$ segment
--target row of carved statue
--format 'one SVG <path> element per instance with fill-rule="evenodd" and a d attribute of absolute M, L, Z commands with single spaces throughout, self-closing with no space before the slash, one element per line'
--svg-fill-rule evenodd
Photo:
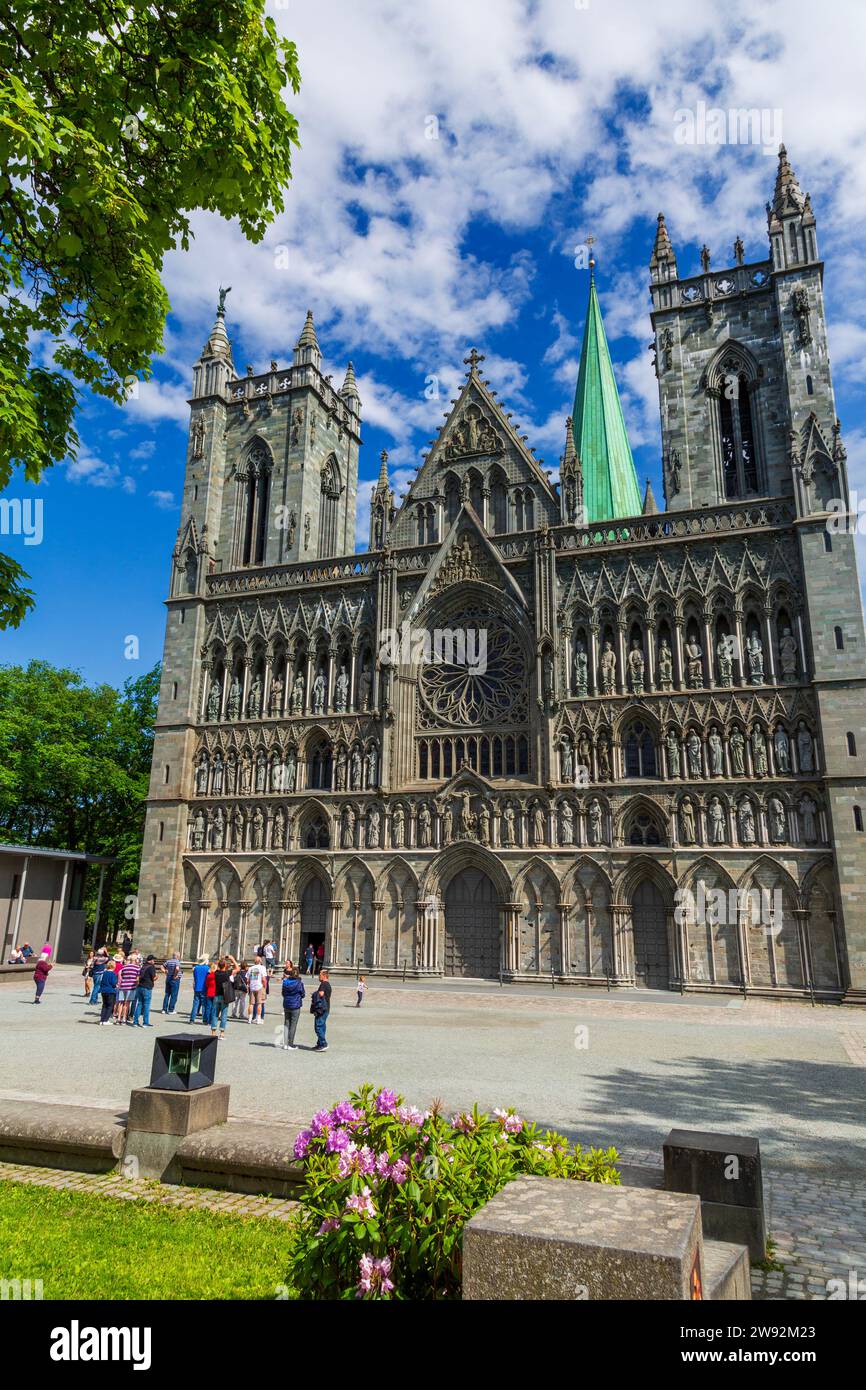
<path fill-rule="evenodd" d="M 212 722 L 269 717 L 299 716 L 306 714 L 365 712 L 371 708 L 373 685 L 372 664 L 368 657 L 363 664 L 357 679 L 357 700 L 352 702 L 350 673 L 345 662 L 340 665 L 334 679 L 334 687 L 329 699 L 327 667 L 321 663 L 312 668 L 309 702 L 307 698 L 307 675 L 303 669 L 286 672 L 286 678 L 278 671 L 271 677 L 266 696 L 264 671 L 260 669 L 253 673 L 245 699 L 242 672 L 236 669 L 229 682 L 223 707 L 223 677 L 221 672 L 214 672 L 210 679 L 205 709 L 206 720 Z"/>
<path fill-rule="evenodd" d="M 669 778 L 729 777 L 812 774 L 816 771 L 816 748 L 814 738 L 802 719 L 793 733 L 780 721 L 769 731 L 756 721 L 748 731 L 735 724 L 727 732 L 712 723 L 707 730 L 695 725 L 684 731 L 669 725 L 663 736 L 664 762 L 659 757 L 654 734 L 639 720 L 625 727 L 618 748 L 613 745 L 610 734 L 605 729 L 594 735 L 587 730 L 561 735 L 559 746 L 561 782 L 583 785 L 591 781 L 609 781 L 617 777 L 665 775 Z"/>
<path fill-rule="evenodd" d="M 261 747 L 255 756 L 248 748 L 239 758 L 232 748 L 224 759 L 219 749 L 212 755 L 203 749 L 196 758 L 194 784 L 196 796 L 248 795 L 254 793 L 293 793 L 297 790 L 298 754 L 293 744 L 286 749 L 274 748 L 269 754 Z M 358 741 L 349 747 L 343 743 L 333 752 L 329 743 L 315 748 L 307 766 L 307 785 L 330 790 L 332 779 L 336 790 L 373 790 L 379 785 L 379 754 L 377 742 L 371 740 L 365 745 Z"/>
<path fill-rule="evenodd" d="M 715 672 L 710 665 L 710 683 L 727 688 L 735 685 L 735 663 L 739 662 L 739 683 L 760 686 L 767 683 L 764 662 L 764 645 L 757 630 L 753 629 L 745 639 L 743 656 L 739 656 L 738 639 L 729 633 L 720 632 L 716 644 Z M 703 650 L 696 631 L 686 634 L 682 658 L 682 684 L 689 689 L 704 689 L 707 676 Z M 605 636 L 597 662 L 596 689 L 601 695 L 614 695 L 620 688 L 620 661 L 613 640 Z M 642 696 L 648 687 L 647 662 L 642 639 L 634 635 L 625 658 L 625 688 L 636 696 Z M 590 657 L 583 634 L 575 637 L 572 671 L 572 693 L 580 699 L 590 695 Z M 797 643 L 790 627 L 784 626 L 778 641 L 779 671 L 784 682 L 796 682 L 800 669 Z M 673 690 L 675 677 L 674 655 L 667 637 L 662 636 L 657 647 L 652 688 L 664 691 Z"/>

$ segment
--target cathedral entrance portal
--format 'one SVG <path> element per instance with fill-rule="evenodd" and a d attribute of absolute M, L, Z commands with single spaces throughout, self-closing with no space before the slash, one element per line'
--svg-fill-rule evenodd
<path fill-rule="evenodd" d="M 670 989 L 670 975 L 666 908 L 663 897 L 653 882 L 645 880 L 636 887 L 632 901 L 632 912 L 635 983 L 646 988 L 661 989 Z"/>
<path fill-rule="evenodd" d="M 481 978 L 497 978 L 500 968 L 499 899 L 493 884 L 482 870 L 467 868 L 457 873 L 448 885 L 445 894 L 445 975 Z"/>
<path fill-rule="evenodd" d="M 328 894 L 325 886 L 319 877 L 313 877 L 308 883 L 302 894 L 300 911 L 301 919 L 299 960 L 295 963 L 301 965 L 304 959 L 304 953 L 308 944 L 312 945 L 315 952 L 320 944 L 325 942 L 328 902 Z"/>

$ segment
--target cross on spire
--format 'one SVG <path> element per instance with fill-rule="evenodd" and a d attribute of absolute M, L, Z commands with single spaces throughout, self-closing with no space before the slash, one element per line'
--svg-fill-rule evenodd
<path fill-rule="evenodd" d="M 470 366 L 470 375 L 477 372 L 478 364 L 486 360 L 484 355 L 480 353 L 473 347 L 468 356 L 463 363 Z"/>
<path fill-rule="evenodd" d="M 593 234 L 588 234 L 584 241 L 589 251 L 589 267 L 591 272 L 593 271 L 596 263 L 592 250 L 592 248 L 596 241 L 596 239 Z"/>

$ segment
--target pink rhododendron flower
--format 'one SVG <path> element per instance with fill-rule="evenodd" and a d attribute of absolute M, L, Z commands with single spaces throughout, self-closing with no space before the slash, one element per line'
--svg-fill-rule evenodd
<path fill-rule="evenodd" d="M 305 1157 L 312 1137 L 310 1129 L 305 1129 L 300 1132 L 295 1141 L 293 1151 L 295 1159 L 301 1159 Z"/>
<path fill-rule="evenodd" d="M 510 1112 L 500 1109 L 495 1109 L 494 1114 L 507 1134 L 516 1134 L 521 1132 L 523 1128 L 523 1122 L 520 1117 Z"/>
<path fill-rule="evenodd" d="M 371 1197 L 371 1189 L 366 1185 L 360 1194 L 352 1194 L 345 1201 L 346 1210 L 354 1211 L 363 1216 L 372 1217 L 376 1216 L 376 1209 Z"/>
<path fill-rule="evenodd" d="M 331 1123 L 331 1119 L 330 1112 L 326 1110 L 321 1110 L 314 1115 L 310 1125 L 312 1136 L 318 1137 L 327 1131 Z"/>
<path fill-rule="evenodd" d="M 391 1090 L 383 1089 L 377 1096 L 375 1102 L 376 1112 L 380 1115 L 393 1114 L 397 1107 L 398 1097 L 396 1093 Z"/>
<path fill-rule="evenodd" d="M 361 1297 L 371 1293 L 378 1293 L 385 1295 L 393 1291 L 394 1285 L 389 1276 L 391 1272 L 391 1260 L 387 1256 L 380 1259 L 376 1259 L 369 1255 L 363 1255 L 359 1262 L 359 1271 L 360 1275 L 356 1296 Z"/>
<path fill-rule="evenodd" d="M 322 1222 L 316 1234 L 320 1236 L 335 1230 L 339 1229 L 341 1224 L 340 1220 L 336 1218 L 327 1218 Z"/>
<path fill-rule="evenodd" d="M 400 1106 L 397 1110 L 397 1117 L 403 1123 L 419 1127 L 423 1124 L 425 1117 L 424 1113 L 414 1106 Z"/>
<path fill-rule="evenodd" d="M 390 1161 L 388 1153 L 381 1153 L 376 1160 L 376 1172 L 379 1176 L 386 1177 L 389 1175 L 390 1167 Z"/>
<path fill-rule="evenodd" d="M 350 1124 L 362 1118 L 363 1118 L 363 1111 L 358 1110 L 347 1100 L 343 1100 L 331 1111 L 331 1119 L 332 1123 L 341 1125 Z"/>
<path fill-rule="evenodd" d="M 452 1128 L 464 1133 L 472 1133 L 476 1128 L 476 1124 L 474 1118 L 469 1113 L 462 1113 L 453 1116 L 451 1122 Z"/>
<path fill-rule="evenodd" d="M 367 1146 L 360 1148 L 351 1141 L 340 1154 L 338 1165 L 338 1172 L 340 1177 L 345 1177 L 354 1172 L 369 1175 L 375 1172 L 376 1164 L 375 1157 L 371 1149 Z"/>
<path fill-rule="evenodd" d="M 349 1132 L 346 1128 L 337 1127 L 330 1131 L 327 1138 L 326 1145 L 326 1151 L 330 1153 L 343 1151 L 348 1147 L 351 1142 L 351 1137 Z"/>
<path fill-rule="evenodd" d="M 402 1185 L 408 1179 L 409 1166 L 406 1160 L 401 1158 L 395 1161 L 391 1166 L 389 1174 L 390 1178 L 398 1185 Z"/>

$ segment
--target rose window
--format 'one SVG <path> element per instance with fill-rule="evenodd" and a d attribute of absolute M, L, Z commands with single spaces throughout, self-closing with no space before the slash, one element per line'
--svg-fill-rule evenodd
<path fill-rule="evenodd" d="M 521 722 L 527 716 L 527 677 L 525 656 L 518 636 L 498 618 L 492 621 L 486 613 L 462 613 L 448 619 L 448 627 L 430 632 L 431 658 L 423 667 L 420 680 L 421 721 L 429 727 L 441 724 L 472 726 Z"/>

